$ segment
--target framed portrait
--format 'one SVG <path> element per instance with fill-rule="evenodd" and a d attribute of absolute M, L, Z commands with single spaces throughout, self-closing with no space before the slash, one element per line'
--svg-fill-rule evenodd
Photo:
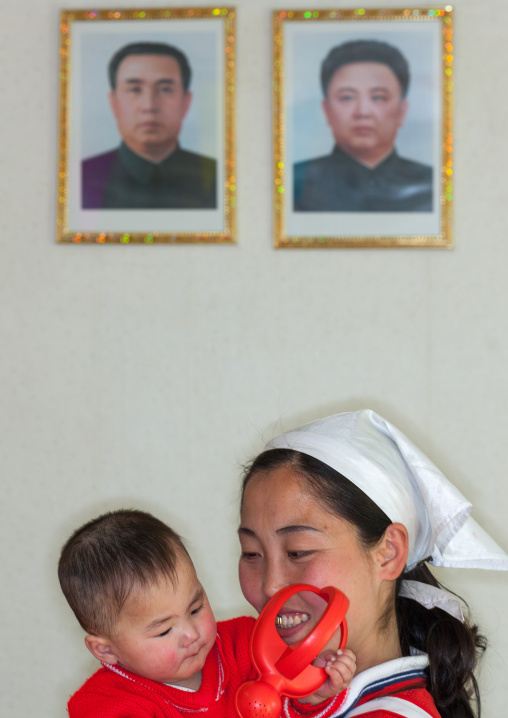
<path fill-rule="evenodd" d="M 60 71 L 57 241 L 68 243 L 235 243 L 235 10 L 229 7 L 209 7 L 112 10 L 70 10 L 60 12 Z"/>
<path fill-rule="evenodd" d="M 274 178 L 275 246 L 279 248 L 358 247 L 452 247 L 453 128 L 452 123 L 453 55 L 452 7 L 409 9 L 294 10 L 274 12 Z"/>

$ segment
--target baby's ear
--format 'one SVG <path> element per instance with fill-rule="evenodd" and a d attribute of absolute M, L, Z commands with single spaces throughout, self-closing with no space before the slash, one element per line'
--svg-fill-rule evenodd
<path fill-rule="evenodd" d="M 379 575 L 381 579 L 393 581 L 403 572 L 406 563 L 408 551 L 408 535 L 407 530 L 403 524 L 397 523 L 392 523 L 386 530 L 375 551 L 376 562 L 379 568 Z"/>
<path fill-rule="evenodd" d="M 114 665 L 118 663 L 118 658 L 112 645 L 110 639 L 104 636 L 100 636 L 89 634 L 85 638 L 85 644 L 90 652 L 100 661 Z"/>

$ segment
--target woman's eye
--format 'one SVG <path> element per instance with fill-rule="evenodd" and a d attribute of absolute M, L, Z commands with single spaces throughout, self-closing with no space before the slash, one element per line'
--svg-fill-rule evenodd
<path fill-rule="evenodd" d="M 298 559 L 307 557 L 313 554 L 315 552 L 310 550 L 305 550 L 307 551 L 288 551 L 287 553 L 289 558 L 294 559 Z"/>
<path fill-rule="evenodd" d="M 247 560 L 247 561 L 256 559 L 259 555 L 258 553 L 252 552 L 242 552 L 241 556 L 242 560 Z"/>

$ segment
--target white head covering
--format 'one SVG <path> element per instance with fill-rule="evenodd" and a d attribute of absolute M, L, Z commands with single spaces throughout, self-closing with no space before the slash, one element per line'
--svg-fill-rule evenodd
<path fill-rule="evenodd" d="M 436 566 L 480 568 L 508 570 L 508 556 L 497 544 L 471 517 L 472 506 L 425 455 L 401 432 L 371 409 L 350 413 L 337 414 L 311 423 L 277 437 L 267 444 L 266 449 L 289 448 L 317 458 L 343 475 L 359 488 L 380 507 L 392 522 L 400 522 L 407 528 L 409 539 L 407 566 L 409 570 L 425 559 Z M 444 592 L 414 581 L 407 581 L 400 592 L 430 607 L 438 605 L 458 617 L 456 607 L 448 604 L 457 602 Z"/>

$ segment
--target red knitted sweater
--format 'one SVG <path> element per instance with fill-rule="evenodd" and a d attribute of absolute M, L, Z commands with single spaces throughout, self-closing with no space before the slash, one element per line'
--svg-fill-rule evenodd
<path fill-rule="evenodd" d="M 202 672 L 202 683 L 198 692 L 188 692 L 138 676 L 118 666 L 104 666 L 91 676 L 71 698 L 68 704 L 70 718 L 177 718 L 183 715 L 192 717 L 205 712 L 209 718 L 235 717 L 234 696 L 239 685 L 254 676 L 248 652 L 249 637 L 255 620 L 249 616 L 218 623 L 217 639 L 205 662 Z"/>

